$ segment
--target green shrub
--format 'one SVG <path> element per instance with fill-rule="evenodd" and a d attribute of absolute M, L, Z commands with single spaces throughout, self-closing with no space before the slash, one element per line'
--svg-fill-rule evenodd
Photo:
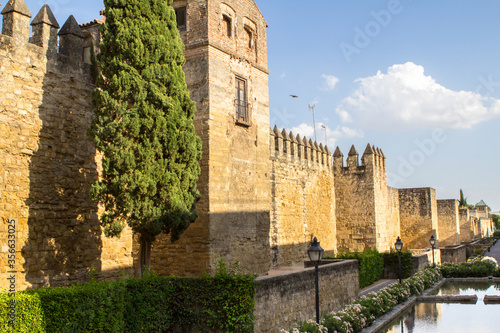
<path fill-rule="evenodd" d="M 500 230 L 495 230 L 493 234 L 493 238 L 498 239 L 500 239 Z"/>
<path fill-rule="evenodd" d="M 457 277 L 486 277 L 495 275 L 495 276 L 499 274 L 498 269 L 498 265 L 494 261 L 487 259 L 490 257 L 478 257 L 469 262 L 456 264 L 446 263 L 440 266 L 441 272 L 444 278 Z"/>
<path fill-rule="evenodd" d="M 60 287 L 44 288 L 16 293 L 16 320 L 13 327 L 8 321 L 10 296 L 6 293 L 0 293 L 0 332 L 48 332 L 52 333 L 63 332 L 165 332 L 170 330 L 212 332 L 252 332 L 255 289 L 255 276 L 245 275 L 232 275 L 224 272 L 212 277 L 207 275 L 200 278 L 159 277 L 152 274 L 140 279 L 129 279 L 111 282 L 90 283 L 82 285 L 75 285 L 64 288 Z"/>
<path fill-rule="evenodd" d="M 375 249 L 367 249 L 362 252 L 341 252 L 335 257 L 338 259 L 357 259 L 359 262 L 359 287 L 363 288 L 372 284 L 381 278 L 383 272 L 384 266 L 384 262 L 383 255 Z"/>
<path fill-rule="evenodd" d="M 475 247 L 473 254 L 474 256 L 478 256 L 483 255 L 484 251 L 484 249 L 480 247 L 476 248 Z"/>

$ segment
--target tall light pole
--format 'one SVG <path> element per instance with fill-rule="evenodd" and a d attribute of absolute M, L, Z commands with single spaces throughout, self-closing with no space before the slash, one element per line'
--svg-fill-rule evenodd
<path fill-rule="evenodd" d="M 320 262 L 321 262 L 324 250 L 321 247 L 316 237 L 314 237 L 313 241 L 310 248 L 308 250 L 308 255 L 310 259 L 315 265 L 315 285 L 316 307 L 316 323 L 319 324 L 319 316 L 320 318 L 319 311 L 319 269 L 318 267 Z"/>
<path fill-rule="evenodd" d="M 315 142 L 317 141 L 316 136 L 316 129 L 315 125 L 314 110 L 315 104 L 313 103 L 314 104 L 309 104 L 309 108 L 312 110 L 313 120 L 314 132 Z"/>
<path fill-rule="evenodd" d="M 399 284 L 403 283 L 402 282 L 401 263 L 401 252 L 403 247 L 403 243 L 400 238 L 399 235 L 395 244 L 395 248 L 398 253 L 399 274 Z"/>
<path fill-rule="evenodd" d="M 433 267 L 435 267 L 435 261 L 434 252 L 434 248 L 436 241 L 435 237 L 433 236 L 435 235 L 431 235 L 430 242 L 430 243 L 432 247 L 432 253 L 433 263 Z"/>
<path fill-rule="evenodd" d="M 325 131 L 325 146 L 327 146 L 327 127 L 325 125 L 321 125 L 321 126 Z"/>

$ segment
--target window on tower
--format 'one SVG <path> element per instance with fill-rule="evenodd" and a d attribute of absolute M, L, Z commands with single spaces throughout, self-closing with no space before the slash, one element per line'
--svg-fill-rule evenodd
<path fill-rule="evenodd" d="M 186 29 L 186 20 L 187 22 L 186 15 L 186 7 L 181 7 L 175 9 L 177 25 L 178 30 L 181 31 L 185 31 Z"/>
<path fill-rule="evenodd" d="M 250 27 L 246 26 L 244 27 L 245 35 L 245 43 L 247 47 L 252 48 L 253 48 L 253 32 Z"/>
<path fill-rule="evenodd" d="M 223 14 L 222 23 L 223 34 L 229 37 L 233 36 L 232 35 L 232 20 L 230 16 Z"/>
<path fill-rule="evenodd" d="M 235 88 L 236 94 L 235 98 L 236 110 L 236 118 L 238 122 L 245 123 L 249 123 L 248 111 L 247 92 L 246 82 L 243 78 L 236 77 L 236 90 Z"/>

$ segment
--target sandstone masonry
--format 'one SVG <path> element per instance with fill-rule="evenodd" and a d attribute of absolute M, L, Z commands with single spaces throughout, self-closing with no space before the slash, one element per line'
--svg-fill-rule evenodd
<path fill-rule="evenodd" d="M 428 248 L 430 234 L 450 245 L 492 233 L 492 223 L 487 211 L 473 212 L 457 210 L 455 200 L 437 201 L 434 189 L 395 189 L 387 185 L 386 155 L 378 148 L 368 144 L 361 158 L 353 145 L 345 162 L 339 147 L 333 155 L 327 147 L 285 130 L 270 127 L 269 116 L 266 21 L 253 0 L 175 0 L 172 5 L 177 11 L 180 34 L 185 46 L 185 75 L 191 97 L 196 103 L 195 129 L 202 140 L 203 152 L 198 187 L 203 197 L 198 205 L 199 217 L 174 244 L 165 235 L 152 245 L 152 266 L 159 274 L 194 275 L 214 270 L 220 257 L 230 263 L 239 262 L 242 271 L 264 275 L 272 268 L 301 264 L 311 240 L 315 235 L 329 255 L 340 249 L 361 250 L 375 247 L 381 251 L 389 251 L 400 234 L 407 248 Z M 127 228 L 120 238 L 104 238 L 98 219 L 100 208 L 89 197 L 90 184 L 99 177 L 100 157 L 85 135 L 93 116 L 91 95 L 94 88 L 90 73 L 90 47 L 97 53 L 100 40 L 99 26 L 104 21 L 98 20 L 79 26 L 71 15 L 61 29 L 48 5 L 44 5 L 32 22 L 33 36 L 29 43 L 30 12 L 23 0 L 10 0 L 3 10 L 3 29 L 0 38 L 0 244 L 0 273 L 7 273 L 7 219 L 17 219 L 16 249 L 18 290 L 45 285 L 62 285 L 89 280 L 89 272 L 94 270 L 102 280 L 138 272 L 138 244 Z"/>

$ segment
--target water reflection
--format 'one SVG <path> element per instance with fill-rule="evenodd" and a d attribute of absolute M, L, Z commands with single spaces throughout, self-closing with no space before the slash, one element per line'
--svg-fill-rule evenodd
<path fill-rule="evenodd" d="M 489 283 L 453 283 L 445 283 L 437 295 L 478 295 L 478 302 L 475 304 L 459 304 L 455 303 L 451 304 L 439 303 L 418 303 L 406 310 L 403 314 L 396 318 L 381 332 L 392 333 L 464 333 L 476 332 L 487 333 L 498 333 L 500 330 L 495 323 L 495 319 L 500 313 L 500 304 L 493 304 L 485 305 L 482 300 L 485 295 L 500 295 L 500 285 Z"/>
<path fill-rule="evenodd" d="M 440 321 L 442 304 L 430 303 L 418 303 L 411 307 L 401 316 L 395 319 L 396 322 L 387 330 L 384 332 L 390 333 L 409 332 L 407 333 L 427 332 Z"/>
<path fill-rule="evenodd" d="M 478 297 L 478 299 L 482 299 L 482 295 L 500 295 L 500 284 L 496 283 L 486 282 L 467 282 L 447 281 L 437 290 L 436 295 L 472 295 L 476 294 Z"/>

